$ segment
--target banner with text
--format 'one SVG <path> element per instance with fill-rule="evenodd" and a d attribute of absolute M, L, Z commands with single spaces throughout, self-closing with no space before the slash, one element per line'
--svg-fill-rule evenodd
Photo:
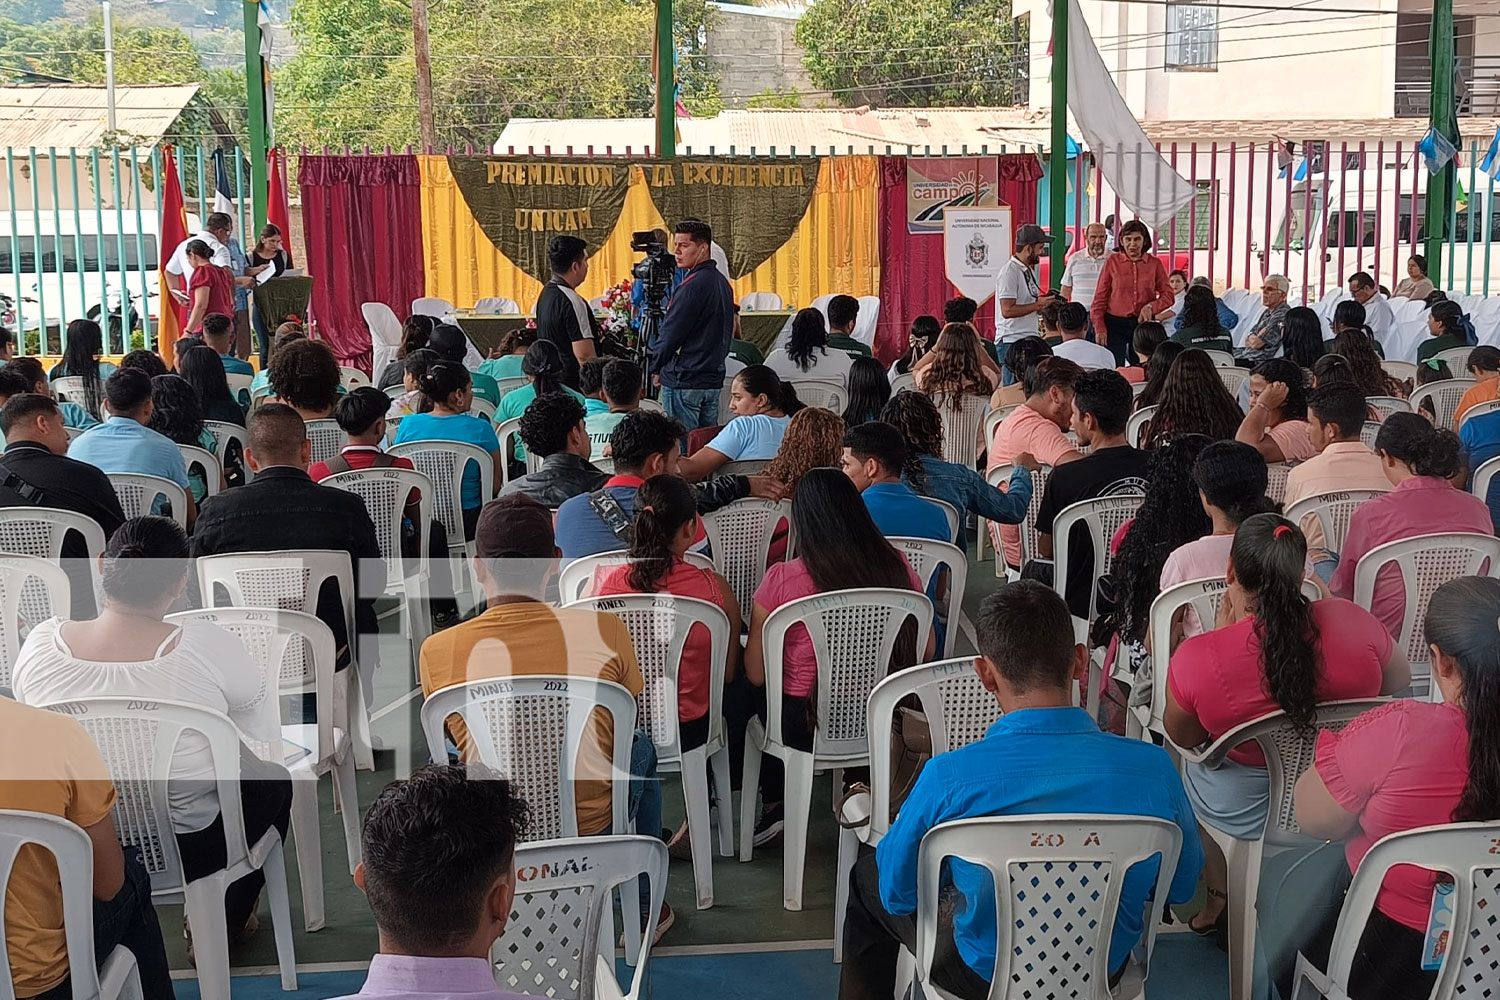
<path fill-rule="evenodd" d="M 908 233 L 915 234 L 942 232 L 946 208 L 992 207 L 998 204 L 999 160 L 995 157 L 968 157 L 922 158 L 913 157 L 907 160 L 907 195 Z"/>
<path fill-rule="evenodd" d="M 982 304 L 994 296 L 998 271 L 1013 254 L 1012 209 L 1007 204 L 990 208 L 949 208 L 945 211 L 943 224 L 945 269 L 948 280 L 960 293 Z"/>

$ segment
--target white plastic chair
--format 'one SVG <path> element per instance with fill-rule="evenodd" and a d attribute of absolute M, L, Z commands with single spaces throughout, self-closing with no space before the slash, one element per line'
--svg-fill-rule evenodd
<path fill-rule="evenodd" d="M 1039 534 L 1036 524 L 1042 497 L 1048 480 L 1052 472 L 1052 466 L 1044 465 L 1032 473 L 1033 492 L 1024 521 L 1018 526 L 1021 569 L 1031 560 L 1038 558 L 1039 546 Z M 988 481 L 993 485 L 1008 482 L 1012 466 L 1001 466 L 991 471 Z M 1003 547 L 996 551 L 995 572 L 997 577 L 1006 575 L 1007 570 Z M 1004 469 L 1004 478 L 998 478 Z"/>
<path fill-rule="evenodd" d="M 273 395 L 273 387 L 268 383 L 251 390 L 251 409 L 253 410 L 259 406 Z"/>
<path fill-rule="evenodd" d="M 828 303 L 836 296 L 832 293 L 829 293 L 816 296 L 808 307 L 818 310 L 823 316 L 826 325 L 828 319 L 827 314 Z"/>
<path fill-rule="evenodd" d="M 484 419 L 493 422 L 496 412 L 496 405 L 485 399 L 476 396 L 471 400 L 469 412 L 473 415 Z"/>
<path fill-rule="evenodd" d="M 611 836 L 561 839 L 517 846 L 514 858 L 516 880 L 513 907 L 502 936 L 491 946 L 490 959 L 501 991 L 569 1000 L 636 1000 L 643 996 L 643 978 L 664 896 L 669 860 L 664 843 L 650 836 Z M 636 968 L 629 991 L 622 993 L 613 968 L 612 893 L 637 885 L 640 874 L 648 878 L 651 892 L 649 924 L 636 949 L 627 954 L 627 962 Z"/>
<path fill-rule="evenodd" d="M 190 473 L 194 465 L 200 466 L 203 471 L 205 486 L 205 498 L 215 495 L 220 491 L 223 484 L 223 467 L 218 455 L 199 446 L 179 444 L 178 448 Z"/>
<path fill-rule="evenodd" d="M 318 784 L 321 775 L 332 774 L 335 807 L 342 815 L 349 874 L 361 860 L 361 835 L 352 742 L 346 729 L 335 724 L 344 711 L 336 702 L 334 635 L 325 623 L 306 612 L 251 608 L 218 608 L 169 615 L 170 623 L 207 622 L 236 635 L 260 669 L 267 685 L 283 695 L 315 694 L 317 721 L 311 724 L 281 725 L 283 745 L 254 749 L 262 758 L 286 766 L 292 778 L 291 829 L 295 839 L 305 930 L 312 933 L 325 925 Z M 297 755 L 287 744 L 307 752 Z"/>
<path fill-rule="evenodd" d="M 1360 438 L 1361 443 L 1373 451 L 1382 424 L 1376 421 L 1366 420 L 1363 424 L 1361 429 Z"/>
<path fill-rule="evenodd" d="M 622 549 L 581 557 L 570 562 L 562 569 L 559 579 L 560 603 L 568 604 L 580 601 L 598 569 L 602 567 L 624 565 L 630 562 L 629 551 Z M 702 554 L 690 551 L 684 554 L 684 559 L 688 564 L 703 569 L 712 570 L 716 568 L 712 560 Z"/>
<path fill-rule="evenodd" d="M 514 376 L 516 377 L 501 378 L 496 380 L 498 392 L 498 397 L 502 401 L 507 394 L 512 391 L 526 386 L 530 380 L 525 376 Z"/>
<path fill-rule="evenodd" d="M 381 372 L 395 359 L 401 343 L 402 322 L 385 302 L 366 302 L 361 305 L 362 315 L 371 335 L 372 355 L 372 371 Z"/>
<path fill-rule="evenodd" d="M 853 339 L 873 349 L 878 323 L 881 301 L 880 297 L 871 295 L 858 297 L 859 309 L 852 335 Z"/>
<path fill-rule="evenodd" d="M 248 443 L 248 433 L 245 427 L 228 422 L 204 420 L 204 426 L 214 437 L 216 441 L 215 455 L 219 460 L 221 471 L 225 463 L 225 459 L 231 454 L 231 444 L 237 444 L 240 461 L 246 483 L 253 481 L 253 473 L 248 464 L 244 459 L 244 450 Z"/>
<path fill-rule="evenodd" d="M 410 310 L 412 315 L 423 315 L 432 317 L 440 321 L 451 321 L 456 315 L 456 308 L 452 303 L 445 299 L 437 297 L 420 297 L 412 301 Z"/>
<path fill-rule="evenodd" d="M 1469 420 L 1475 417 L 1500 411 L 1500 399 L 1496 399 L 1474 404 L 1463 412 L 1458 418 L 1458 425 L 1460 429 Z"/>
<path fill-rule="evenodd" d="M 923 499 L 928 503 L 939 508 L 943 513 L 948 526 L 948 539 L 956 546 L 960 544 L 961 526 L 962 526 L 961 515 L 957 508 L 945 501 L 934 497 L 924 497 Z"/>
<path fill-rule="evenodd" d="M 847 403 L 847 390 L 841 382 L 821 379 L 792 379 L 791 382 L 800 401 L 806 405 L 824 408 L 837 413 L 842 413 Z"/>
<path fill-rule="evenodd" d="M 1399 571 L 1405 602 L 1401 627 L 1395 638 L 1398 646 L 1404 650 L 1412 668 L 1412 687 L 1420 697 L 1429 694 L 1430 670 L 1430 651 L 1425 636 L 1425 614 L 1432 594 L 1442 584 L 1464 576 L 1500 577 L 1500 540 L 1493 536 L 1474 533 L 1433 533 L 1399 540 L 1375 547 L 1361 557 L 1355 567 L 1353 601 L 1366 609 L 1371 609 L 1378 574 L 1385 566 L 1394 564 Z"/>
<path fill-rule="evenodd" d="M 473 542 L 465 539 L 462 499 L 462 486 L 465 469 L 469 463 L 477 464 L 480 481 L 480 496 L 486 500 L 494 495 L 494 463 L 489 452 L 475 445 L 453 441 L 422 441 L 393 445 L 388 450 L 390 455 L 409 458 L 417 470 L 432 482 L 432 515 L 444 525 L 448 542 L 447 558 L 459 557 L 464 561 L 451 576 L 456 590 L 460 588 L 460 580 L 471 580 L 472 562 L 476 551 Z M 505 434 L 500 434 L 502 454 L 508 455 Z M 472 593 L 478 595 L 478 584 L 473 583 Z"/>
<path fill-rule="evenodd" d="M 502 488 L 511 480 L 510 461 L 514 454 L 514 448 L 518 446 L 523 448 L 527 475 L 539 471 L 544 459 L 525 449 L 520 434 L 520 425 L 521 417 L 517 416 L 498 423 L 495 427 L 501 455 L 506 459 L 501 464 Z"/>
<path fill-rule="evenodd" d="M 1351 490 L 1320 493 L 1303 498 L 1287 508 L 1285 515 L 1287 519 L 1301 527 L 1311 518 L 1315 518 L 1323 532 L 1325 549 L 1333 553 L 1341 552 L 1354 513 L 1360 505 L 1385 494 L 1388 490 Z"/>
<path fill-rule="evenodd" d="M 521 315 L 521 309 L 515 300 L 502 297 L 484 297 L 476 301 L 473 312 L 482 315 Z"/>
<path fill-rule="evenodd" d="M 1325 997 L 1348 1000 L 1348 982 L 1359 943 L 1387 874 L 1397 865 L 1410 865 L 1446 874 L 1454 887 L 1451 902 L 1452 924 L 1446 929 L 1446 947 L 1431 997 L 1437 1000 L 1492 994 L 1496 980 L 1495 954 L 1500 951 L 1500 931 L 1493 916 L 1500 907 L 1500 862 L 1495 857 L 1500 840 L 1500 823 L 1458 823 L 1424 827 L 1386 836 L 1374 844 L 1362 859 L 1344 900 L 1331 947 L 1327 974 L 1320 972 L 1299 953 L 1292 1000 L 1299 1000 L 1310 992 Z M 1304 979 L 1313 988 L 1304 991 Z"/>
<path fill-rule="evenodd" d="M 1383 421 L 1392 414 L 1398 412 L 1413 412 L 1412 403 L 1400 397 L 1392 396 L 1368 396 L 1366 400 L 1367 407 L 1374 410 L 1379 416 L 1379 420 Z"/>
<path fill-rule="evenodd" d="M 1130 415 L 1127 421 L 1125 437 L 1132 446 L 1139 448 L 1146 428 L 1150 421 L 1159 407 L 1155 404 L 1138 409 Z"/>
<path fill-rule="evenodd" d="M 698 908 L 705 909 L 713 906 L 713 881 L 709 826 L 710 812 L 709 765 L 713 767 L 719 854 L 734 856 L 733 805 L 730 788 L 729 744 L 722 717 L 724 674 L 731 639 L 729 618 L 721 608 L 707 601 L 661 593 L 606 596 L 581 600 L 570 606 L 618 616 L 629 630 L 645 685 L 637 703 L 639 723 L 656 745 L 658 773 L 677 772 L 681 773 Z M 680 669 L 685 642 L 696 627 L 709 633 L 707 740 L 696 748 L 684 750 L 680 733 L 679 705 Z"/>
<path fill-rule="evenodd" d="M 889 382 L 892 396 L 903 390 L 917 391 L 915 377 L 911 372 L 891 376 Z M 985 438 L 989 440 L 989 434 Z"/>
<path fill-rule="evenodd" d="M 187 491 L 173 481 L 157 476 L 132 473 L 108 473 L 108 477 L 124 514 L 127 519 L 150 515 L 159 497 L 171 508 L 171 518 L 187 530 Z"/>
<path fill-rule="evenodd" d="M 96 601 L 100 592 L 99 558 L 105 547 L 105 538 L 102 526 L 87 516 L 71 511 L 39 507 L 0 507 L 0 553 L 33 556 L 61 566 L 63 543 L 69 531 L 76 531 L 85 541 L 88 567 Z"/>
<path fill-rule="evenodd" d="M 1452 427 L 1457 407 L 1464 393 L 1477 384 L 1473 378 L 1456 378 L 1434 381 L 1414 389 L 1409 401 L 1412 411 L 1418 411 L 1423 401 L 1428 401 L 1428 409 L 1434 413 L 1436 425 L 1440 427 Z"/>
<path fill-rule="evenodd" d="M 926 592 L 931 591 L 934 579 L 945 566 L 948 570 L 945 599 L 939 619 L 946 624 L 943 648 L 937 652 L 944 657 L 951 657 L 955 646 L 967 580 L 968 556 L 956 545 L 925 538 L 888 535 L 887 540 L 910 564 Z"/>
<path fill-rule="evenodd" d="M 364 372 L 356 368 L 345 366 L 340 366 L 341 378 L 341 383 L 344 388 L 350 390 L 360 387 L 371 385 L 370 377 Z"/>
<path fill-rule="evenodd" d="M 0 888 L 7 885 L 21 849 L 31 844 L 52 856 L 58 870 L 60 895 L 63 906 L 63 928 L 68 959 L 68 979 L 72 996 L 89 1000 L 140 1000 L 143 996 L 135 955 L 122 945 L 116 945 L 99 968 L 95 964 L 93 876 L 94 872 L 93 843 L 79 826 L 59 816 L 28 811 L 0 810 Z M 0 967 L 13 968 L 4 935 L 0 933 Z M 0 982 L 0 996 L 10 1000 L 15 997 L 14 984 L 8 976 Z"/>
<path fill-rule="evenodd" d="M 191 928 L 200 991 L 205 1000 L 231 1000 L 230 971 L 224 897 L 228 885 L 254 870 L 263 870 L 273 926 L 282 989 L 289 992 L 298 989 L 283 845 L 274 825 L 255 844 L 246 843 L 240 795 L 240 740 L 234 723 L 216 711 L 167 700 L 146 701 L 133 698 L 89 698 L 43 706 L 76 719 L 95 741 L 119 796 L 113 811 L 118 838 L 123 845 L 138 847 L 151 878 L 154 903 L 182 903 Z M 168 789 L 174 750 L 187 733 L 189 739 L 207 745 L 213 764 L 228 864 L 223 869 L 188 883 L 185 878 L 173 828 Z"/>
<path fill-rule="evenodd" d="M 939 413 L 943 432 L 942 459 L 968 467 L 974 467 L 980 453 L 980 436 L 989 412 L 989 400 L 987 396 L 971 395 L 961 398 L 959 408 L 955 411 L 950 400 L 945 395 L 933 396 L 933 402 Z M 985 437 L 986 447 L 990 438 Z"/>
<path fill-rule="evenodd" d="M 638 402 L 638 408 L 643 411 L 665 414 L 666 410 L 659 401 L 646 397 L 642 397 Z"/>
<path fill-rule="evenodd" d="M 311 443 L 311 462 L 325 462 L 339 455 L 347 442 L 347 435 L 334 419 L 324 418 L 306 422 L 306 434 Z"/>
<path fill-rule="evenodd" d="M 432 521 L 432 497 L 435 491 L 432 481 L 420 472 L 396 468 L 372 468 L 341 473 L 323 479 L 323 485 L 348 491 L 361 497 L 374 524 L 386 570 L 383 596 L 400 595 L 398 611 L 402 619 L 402 633 L 410 639 L 413 666 L 415 671 L 421 646 L 430 633 L 429 581 L 431 577 L 428 527 Z M 414 535 L 417 549 L 413 567 L 408 571 L 402 549 L 403 527 L 408 500 L 413 492 L 419 494 Z"/>
<path fill-rule="evenodd" d="M 1435 357 L 1446 364 L 1455 376 L 1462 372 L 1467 372 L 1467 360 L 1474 347 L 1464 346 L 1463 347 L 1451 348 L 1437 352 Z"/>
<path fill-rule="evenodd" d="M 238 373 L 226 373 L 226 379 L 234 400 L 240 404 L 242 408 L 248 410 L 251 397 L 251 389 L 255 376 Z"/>
<path fill-rule="evenodd" d="M 1290 463 L 1283 462 L 1279 463 L 1267 463 L 1268 475 L 1267 498 L 1280 505 L 1284 500 L 1287 482 L 1292 467 Z"/>
<path fill-rule="evenodd" d="M 791 537 L 791 502 L 744 497 L 701 517 L 715 564 L 735 594 L 738 605 L 748 620 L 748 610 L 752 605 L 755 591 L 765 576 L 769 552 L 778 524 L 785 521 L 788 533 L 787 560 L 795 556 L 795 539 Z"/>
<path fill-rule="evenodd" d="M 1228 352 L 1210 349 L 1205 349 L 1204 353 L 1208 355 L 1216 368 L 1229 368 L 1236 367 L 1234 356 Z"/>
<path fill-rule="evenodd" d="M 1043 814 L 1030 816 L 973 818 L 940 824 L 923 836 L 918 857 L 916 970 L 923 989 L 944 1000 L 955 1000 L 954 995 L 931 982 L 938 937 L 938 907 L 946 859 L 959 859 L 986 868 L 995 891 L 995 914 L 998 934 L 993 982 L 1008 996 L 1144 998 L 1149 963 L 1160 924 L 1158 913 L 1169 891 L 1180 854 L 1183 834 L 1175 822 L 1151 817 Z M 1109 952 L 1127 870 L 1154 858 L 1160 858 L 1154 892 L 1145 904 L 1140 960 L 1133 954 L 1120 984 L 1109 989 Z"/>
<path fill-rule="evenodd" d="M 982 432 L 986 450 L 993 446 L 995 431 L 1002 422 L 1022 404 L 1016 404 L 990 410 L 985 416 Z"/>
<path fill-rule="evenodd" d="M 26 555 L 0 555 L 0 689 L 10 689 L 13 669 L 26 634 L 38 624 L 54 616 L 70 618 L 70 583 L 63 569 L 57 562 Z"/>
<path fill-rule="evenodd" d="M 1075 525 L 1082 524 L 1087 528 L 1093 549 L 1093 568 L 1092 579 L 1096 580 L 1108 573 L 1113 557 L 1109 547 L 1110 540 L 1123 524 L 1134 516 L 1144 499 L 1143 494 L 1113 494 L 1072 504 L 1062 509 L 1055 518 L 1052 533 L 1055 571 L 1053 585 L 1058 594 L 1066 597 L 1066 591 L 1072 530 Z M 1089 595 L 1088 620 L 1092 623 L 1096 609 L 1096 593 L 1091 586 Z"/>
<path fill-rule="evenodd" d="M 730 410 L 730 403 L 732 392 L 732 387 L 735 376 L 727 373 L 723 381 L 719 401 L 718 421 L 720 425 L 726 424 L 734 416 Z"/>
<path fill-rule="evenodd" d="M 889 672 L 892 649 L 907 620 L 915 619 L 916 650 L 925 650 L 933 613 L 932 604 L 923 594 L 901 589 L 867 588 L 830 592 L 789 602 L 771 613 L 763 628 L 767 707 L 765 723 L 753 716 L 747 724 L 740 823 L 740 861 L 752 860 L 758 782 L 763 752 L 779 757 L 785 766 L 784 824 L 784 907 L 789 910 L 801 910 L 807 835 L 814 773 L 833 769 L 835 787 L 840 787 L 843 768 L 867 765 L 869 752 L 865 714 L 869 691 Z M 811 638 L 818 666 L 816 717 L 818 721 L 811 752 L 786 746 L 781 727 L 784 645 L 788 631 L 797 623 L 805 626 Z"/>
<path fill-rule="evenodd" d="M 1414 380 L 1417 368 L 1416 363 L 1398 360 L 1385 360 L 1380 363 L 1386 373 L 1399 381 Z"/>
<path fill-rule="evenodd" d="M 715 475 L 757 476 L 763 474 L 765 469 L 769 465 L 770 459 L 755 459 L 753 460 L 738 460 L 726 462 L 716 470 Z"/>
<path fill-rule="evenodd" d="M 1471 489 L 1471 493 L 1479 499 L 1487 503 L 1491 485 L 1497 474 L 1500 474 L 1500 455 L 1483 462 L 1473 473 Z"/>
<path fill-rule="evenodd" d="M 742 296 L 739 303 L 742 312 L 771 311 L 779 311 L 784 309 L 783 299 L 775 292 L 750 292 Z"/>
<path fill-rule="evenodd" d="M 84 380 L 81 376 L 62 376 L 51 380 L 51 388 L 57 399 L 78 404 L 88 410 L 87 392 Z M 101 388 L 100 398 L 102 402 L 103 394 Z M 97 412 L 94 416 L 101 416 Z"/>
<path fill-rule="evenodd" d="M 1230 394 L 1237 397 L 1242 385 L 1247 382 L 1250 376 L 1250 370 L 1237 367 L 1216 367 L 1216 371 L 1224 385 Z"/>

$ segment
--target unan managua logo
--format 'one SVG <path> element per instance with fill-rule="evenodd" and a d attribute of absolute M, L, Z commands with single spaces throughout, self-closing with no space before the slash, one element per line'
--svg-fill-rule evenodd
<path fill-rule="evenodd" d="M 974 267 L 982 267 L 987 264 L 989 250 L 988 245 L 981 234 L 976 232 L 967 245 L 966 254 L 969 264 Z"/>

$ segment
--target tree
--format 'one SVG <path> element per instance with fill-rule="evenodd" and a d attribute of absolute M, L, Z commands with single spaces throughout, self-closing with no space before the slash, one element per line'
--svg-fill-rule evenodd
<path fill-rule="evenodd" d="M 1025 102 L 1028 55 L 1024 27 L 1012 18 L 1010 0 L 816 0 L 797 24 L 795 37 L 806 53 L 804 61 L 817 87 L 832 92 L 841 103 L 891 107 L 955 106 L 1004 106 Z"/>

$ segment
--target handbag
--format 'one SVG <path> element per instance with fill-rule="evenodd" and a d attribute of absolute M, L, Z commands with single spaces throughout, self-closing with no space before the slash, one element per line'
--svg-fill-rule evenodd
<path fill-rule="evenodd" d="M 890 742 L 890 805 L 888 822 L 893 822 L 901 806 L 912 791 L 924 765 L 933 756 L 930 726 L 925 714 L 918 709 L 902 705 L 898 707 L 892 719 L 892 738 Z M 856 782 L 834 802 L 834 816 L 841 827 L 849 829 L 863 828 L 869 824 L 869 815 L 860 815 L 853 819 L 846 817 L 845 805 L 862 794 L 868 799 L 870 792 L 869 786 L 862 782 Z"/>

